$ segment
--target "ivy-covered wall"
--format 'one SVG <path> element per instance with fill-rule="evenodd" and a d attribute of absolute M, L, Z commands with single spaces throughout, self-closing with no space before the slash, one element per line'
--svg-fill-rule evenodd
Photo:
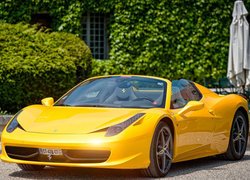
<path fill-rule="evenodd" d="M 115 0 L 83 0 L 85 1 L 79 0 L 1 0 L 0 5 L 0 19 L 5 21 L 9 23 L 17 23 L 21 21 L 30 22 L 32 15 L 41 12 L 48 12 L 53 19 L 52 24 L 52 29 L 56 31 L 63 31 L 70 32 L 76 34 L 81 34 L 81 24 L 82 18 L 81 18 L 84 13 L 89 11 L 94 12 L 101 12 L 105 13 L 114 12 Z"/>
<path fill-rule="evenodd" d="M 93 72 L 94 75 L 109 74 L 144 74 L 160 76 L 172 79 L 181 77 L 197 81 L 202 82 L 204 78 L 218 78 L 226 75 L 229 40 L 229 28 L 232 18 L 231 16 L 233 8 L 234 1 L 230 0 L 127 0 L 123 1 L 113 0 L 66 0 L 62 1 L 54 0 L 31 0 L 27 1 L 19 0 L 2 0 L 0 4 L 0 19 L 13 23 L 24 21 L 29 22 L 33 13 L 44 11 L 48 11 L 53 19 L 52 29 L 56 31 L 65 31 L 77 34 L 81 34 L 81 27 L 82 15 L 86 12 L 103 12 L 112 14 L 111 23 L 109 28 L 111 48 L 109 61 L 100 62 L 96 62 L 96 68 Z M 244 0 L 246 6 L 250 11 L 250 0 Z"/>
<path fill-rule="evenodd" d="M 166 77 L 171 79 L 184 77 L 195 81 L 202 82 L 204 78 L 218 78 L 226 75 L 229 39 L 229 28 L 231 21 L 231 15 L 234 1 L 224 0 L 176 0 L 172 1 L 168 0 L 152 0 L 136 1 L 131 1 L 121 2 L 116 5 L 115 17 L 115 21 L 112 27 L 111 59 L 114 60 L 114 73 L 118 73 L 121 71 L 128 73 L 133 73 L 154 75 Z"/>

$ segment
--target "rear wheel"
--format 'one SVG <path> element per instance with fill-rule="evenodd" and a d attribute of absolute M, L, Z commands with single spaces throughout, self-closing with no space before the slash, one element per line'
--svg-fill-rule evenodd
<path fill-rule="evenodd" d="M 160 122 L 157 126 L 153 138 L 150 151 L 150 164 L 148 168 L 143 170 L 142 171 L 143 174 L 150 177 L 161 177 L 166 176 L 171 166 L 173 154 L 173 139 L 171 131 L 167 124 L 163 122 Z"/>
<path fill-rule="evenodd" d="M 241 111 L 237 111 L 234 118 L 231 130 L 229 143 L 227 151 L 224 155 L 224 158 L 230 160 L 238 160 L 242 159 L 245 153 L 247 145 L 248 135 L 248 128 L 247 122 L 248 122 L 245 116 Z"/>
<path fill-rule="evenodd" d="M 41 165 L 36 165 L 22 164 L 17 164 L 19 168 L 25 171 L 37 171 L 42 170 L 46 167 L 45 166 Z"/>

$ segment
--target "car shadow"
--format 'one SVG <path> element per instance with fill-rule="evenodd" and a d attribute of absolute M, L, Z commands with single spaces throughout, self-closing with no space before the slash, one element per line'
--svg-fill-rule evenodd
<path fill-rule="evenodd" d="M 53 167 L 48 167 L 44 169 L 46 170 L 31 172 L 21 171 L 17 171 L 8 175 L 11 177 L 16 177 L 30 179 L 118 179 L 116 178 L 123 179 L 146 179 L 141 176 L 139 172 L 135 170 L 121 170 L 99 169 L 79 168 L 75 168 Z M 221 160 L 216 157 L 208 157 L 210 158 L 205 158 L 194 160 L 173 164 L 167 176 L 168 177 L 173 177 L 177 178 L 179 176 L 186 175 L 197 171 L 212 170 L 219 171 L 217 170 L 222 170 L 226 167 L 222 167 L 223 165 L 232 164 L 239 162 L 240 161 L 231 161 Z M 245 155 L 242 161 L 250 160 L 250 155 Z"/>
<path fill-rule="evenodd" d="M 133 178 L 134 179 L 139 179 L 143 177 L 135 170 L 131 170 L 101 169 L 80 168 L 73 168 L 53 167 L 47 167 L 47 168 L 41 171 L 30 171 L 32 172 L 18 171 L 14 172 L 9 175 L 11 177 L 20 177 L 30 179 L 118 179 L 116 178 L 123 179 L 129 179 Z"/>
<path fill-rule="evenodd" d="M 168 177 L 177 177 L 183 175 L 189 174 L 197 171 L 212 170 L 216 171 L 224 169 L 228 167 L 223 166 L 226 165 L 238 163 L 241 161 L 249 161 L 250 159 L 250 155 L 245 155 L 243 159 L 239 161 L 232 161 L 224 160 L 220 158 L 216 157 L 210 157 L 187 161 L 173 164 L 171 169 L 168 174 Z"/>

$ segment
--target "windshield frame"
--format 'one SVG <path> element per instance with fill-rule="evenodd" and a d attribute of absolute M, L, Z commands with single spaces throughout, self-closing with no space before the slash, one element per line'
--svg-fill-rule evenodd
<path fill-rule="evenodd" d="M 79 87 L 92 81 L 94 81 L 98 79 L 103 79 L 115 77 L 125 77 L 138 78 L 142 78 L 156 80 L 161 81 L 164 83 L 163 96 L 162 102 L 160 106 L 150 107 L 143 107 L 125 106 L 114 106 L 106 104 L 106 107 L 103 103 L 103 107 L 100 103 L 98 104 L 93 104 L 78 106 L 70 106 L 69 104 L 69 107 L 93 107 L 112 108 L 123 108 L 128 109 L 126 108 L 139 109 L 145 109 L 158 108 L 162 108 L 166 109 L 168 106 L 168 99 L 169 93 L 171 94 L 170 86 L 169 83 L 172 83 L 169 80 L 161 78 L 149 76 L 125 75 L 113 75 L 109 76 L 102 76 L 90 78 L 85 80 L 81 82 L 75 86 L 62 96 L 55 102 L 53 106 L 59 107 L 68 106 L 66 105 L 61 104 L 62 100 L 64 101 L 63 102 L 67 99 L 69 95 L 73 92 Z M 64 97 L 66 99 L 63 99 Z"/>

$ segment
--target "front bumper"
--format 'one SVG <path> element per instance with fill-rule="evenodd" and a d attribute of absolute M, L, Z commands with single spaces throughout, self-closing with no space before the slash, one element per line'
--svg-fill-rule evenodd
<path fill-rule="evenodd" d="M 15 131 L 11 133 L 3 132 L 2 137 L 2 153 L 0 157 L 2 161 L 14 163 L 39 165 L 56 166 L 81 167 L 106 168 L 123 169 L 136 169 L 147 168 L 150 162 L 149 157 L 151 138 L 150 134 L 141 134 L 137 136 L 123 133 L 116 136 L 110 137 L 104 137 L 105 132 L 101 132 L 88 134 L 52 134 L 32 133 L 26 132 L 20 129 L 16 129 Z M 70 159 L 63 155 L 65 159 L 60 159 L 60 161 L 57 161 L 57 157 L 53 158 L 46 157 L 35 159 L 21 159 L 7 154 L 6 147 L 21 147 L 37 149 L 39 148 L 56 149 L 62 149 L 63 151 L 67 150 L 68 151 L 73 150 L 85 152 L 86 151 L 91 152 L 109 152 L 108 156 L 105 160 L 101 161 L 67 161 Z"/>

